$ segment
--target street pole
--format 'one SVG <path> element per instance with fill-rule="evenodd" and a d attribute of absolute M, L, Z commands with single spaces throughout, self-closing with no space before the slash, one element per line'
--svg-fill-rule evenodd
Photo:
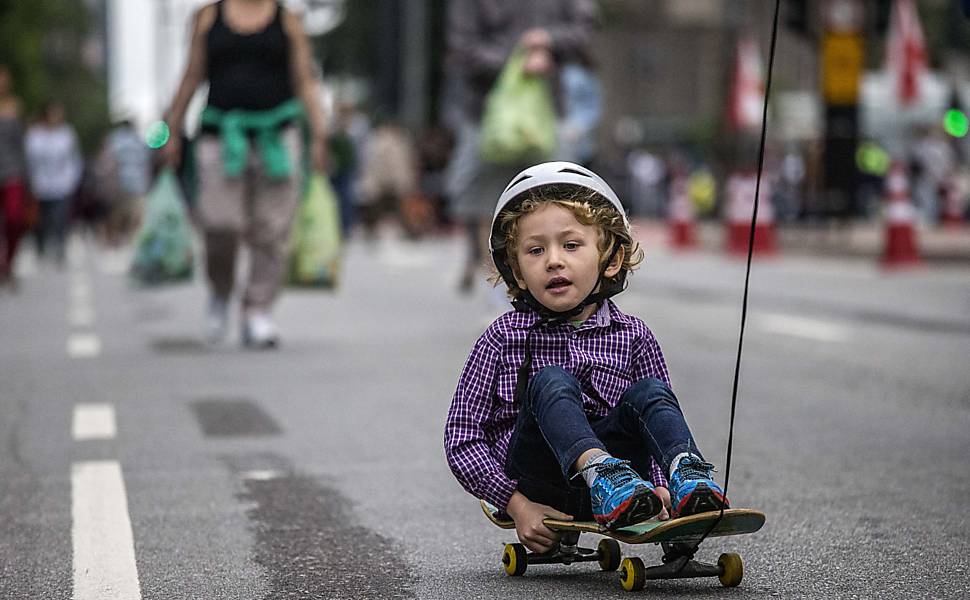
<path fill-rule="evenodd" d="M 419 132 L 424 126 L 427 112 L 428 80 L 428 60 L 429 16 L 427 0 L 406 0 L 406 7 L 402 16 L 403 24 L 403 62 L 402 66 L 403 76 L 400 82 L 401 88 L 400 96 L 402 100 L 401 113 L 404 124 L 413 132 Z"/>
<path fill-rule="evenodd" d="M 858 178 L 855 157 L 858 140 L 858 96 L 864 61 L 864 7 L 861 0 L 826 0 L 823 4 L 823 34 L 820 41 L 822 95 L 825 105 L 825 124 L 822 215 L 830 218 L 835 217 L 844 222 L 851 216 L 858 213 L 857 196 Z"/>

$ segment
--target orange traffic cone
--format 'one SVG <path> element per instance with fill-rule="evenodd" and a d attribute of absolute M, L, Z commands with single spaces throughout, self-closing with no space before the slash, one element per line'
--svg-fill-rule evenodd
<path fill-rule="evenodd" d="M 677 174 L 672 179 L 670 185 L 670 200 L 668 214 L 669 233 L 671 246 L 676 249 L 685 250 L 697 246 L 697 238 L 695 224 L 695 211 L 688 193 L 687 179 L 681 174 Z"/>
<path fill-rule="evenodd" d="M 886 238 L 885 249 L 881 261 L 883 266 L 890 268 L 914 265 L 921 263 L 918 252 L 914 224 L 916 211 L 911 201 L 908 176 L 904 166 L 898 162 L 893 162 L 886 180 L 886 204 L 885 208 Z"/>
<path fill-rule="evenodd" d="M 757 179 L 755 173 L 736 173 L 730 176 L 726 185 L 727 200 L 725 213 L 726 221 L 726 250 L 733 255 L 746 255 L 748 250 L 751 216 L 753 210 L 757 185 Z M 774 209 L 770 200 L 771 196 L 770 184 L 764 178 L 761 183 L 759 207 L 757 220 L 755 224 L 753 254 L 769 255 L 777 253 L 777 242 L 775 226 Z"/>

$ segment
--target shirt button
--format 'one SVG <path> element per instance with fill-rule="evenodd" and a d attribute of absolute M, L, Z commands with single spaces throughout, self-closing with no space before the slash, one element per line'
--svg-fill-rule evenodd
<path fill-rule="evenodd" d="M 572 333 L 570 337 L 575 340 L 576 339 L 578 339 L 578 333 L 574 333 L 576 332 Z"/>

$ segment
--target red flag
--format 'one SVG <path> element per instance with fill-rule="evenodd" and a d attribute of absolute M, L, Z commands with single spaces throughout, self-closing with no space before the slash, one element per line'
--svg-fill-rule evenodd
<path fill-rule="evenodd" d="M 917 102 L 921 94 L 921 80 L 927 69 L 927 50 L 917 10 L 913 0 L 895 0 L 890 19 L 890 26 L 887 44 L 886 67 L 894 81 L 898 103 L 902 106 L 908 106 Z"/>
<path fill-rule="evenodd" d="M 731 127 L 736 130 L 757 130 L 761 125 L 765 91 L 764 86 L 762 61 L 757 42 L 750 36 L 745 35 L 739 39 L 735 58 L 728 117 Z"/>

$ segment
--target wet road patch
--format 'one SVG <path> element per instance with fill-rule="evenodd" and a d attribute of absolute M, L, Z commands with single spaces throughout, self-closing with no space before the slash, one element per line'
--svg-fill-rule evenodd
<path fill-rule="evenodd" d="M 280 434 L 282 430 L 272 417 L 251 400 L 240 398 L 206 398 L 192 402 L 191 406 L 197 420 L 206 436 L 217 437 L 266 436 Z"/>
<path fill-rule="evenodd" d="M 256 538 L 254 561 L 267 570 L 270 577 L 267 599 L 355 599 L 414 598 L 415 577 L 406 558 L 405 550 L 395 542 L 358 524 L 354 517 L 351 503 L 340 491 L 306 475 L 295 473 L 278 457 L 264 456 L 227 460 L 242 479 L 243 492 L 238 497 L 251 507 L 246 513 L 252 524 Z"/>

